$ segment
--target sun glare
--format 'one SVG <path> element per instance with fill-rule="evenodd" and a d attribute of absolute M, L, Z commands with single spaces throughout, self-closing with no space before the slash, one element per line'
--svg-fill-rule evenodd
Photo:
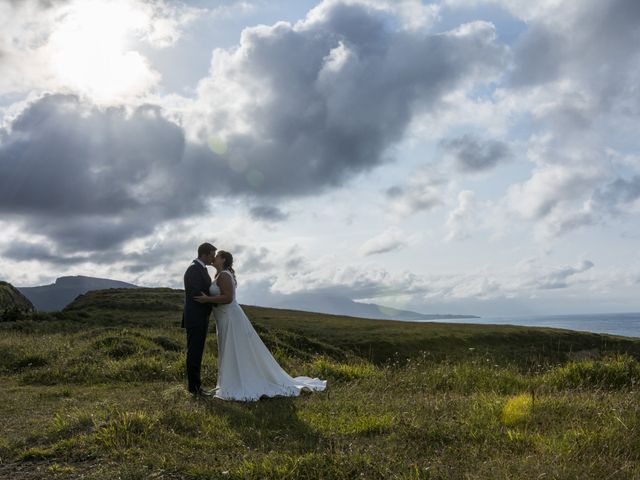
<path fill-rule="evenodd" d="M 144 57 L 137 52 L 128 49 L 127 41 L 144 29 L 150 19 L 143 12 L 134 10 L 128 3 L 115 1 L 84 0 L 71 4 L 62 14 L 56 30 L 52 33 L 49 44 L 51 62 L 55 76 L 72 90 L 85 94 L 102 103 L 121 100 L 140 94 L 157 81 L 157 73 L 152 70 Z"/>

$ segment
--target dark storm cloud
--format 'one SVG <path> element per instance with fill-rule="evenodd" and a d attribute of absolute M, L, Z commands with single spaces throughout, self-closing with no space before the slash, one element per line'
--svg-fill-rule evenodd
<path fill-rule="evenodd" d="M 152 107 L 140 107 L 129 117 L 122 108 L 102 110 L 82 104 L 76 97 L 54 95 L 45 97 L 28 107 L 11 125 L 11 130 L 0 147 L 0 167 L 2 171 L 0 194 L 0 208 L 17 213 L 46 212 L 53 215 L 109 214 L 140 208 L 155 194 L 153 180 L 162 180 L 168 170 L 181 160 L 184 150 L 184 137 L 180 128 L 162 118 L 158 110 Z M 159 184 L 164 190 L 169 186 Z"/>
<path fill-rule="evenodd" d="M 476 172 L 488 170 L 500 163 L 507 160 L 511 155 L 510 150 L 507 144 L 501 141 L 481 139 L 469 134 L 466 134 L 460 137 L 441 140 L 440 147 L 453 157 L 457 168 L 461 171 L 466 172 Z"/>
<path fill-rule="evenodd" d="M 51 251 L 47 246 L 35 243 L 14 242 L 5 249 L 0 252 L 5 257 L 10 258 L 15 261 L 34 261 L 45 262 L 61 266 L 66 266 L 73 265 L 89 261 L 91 259 L 86 256 L 69 256 L 59 255 Z"/>
<path fill-rule="evenodd" d="M 272 196 L 309 195 L 326 187 L 342 185 L 357 174 L 389 160 L 387 148 L 401 139 L 413 115 L 437 104 L 443 95 L 458 87 L 461 82 L 482 74 L 488 75 L 503 64 L 505 50 L 494 42 L 494 29 L 490 24 L 477 23 L 455 32 L 435 35 L 394 30 L 391 15 L 360 5 L 334 2 L 302 23 L 293 26 L 281 22 L 272 27 L 263 26 L 244 30 L 239 48 L 232 52 L 216 52 L 212 66 L 212 75 L 199 87 L 201 105 L 211 105 L 201 135 L 206 136 L 229 128 L 229 119 L 247 119 L 252 128 L 226 134 L 228 162 L 247 165 L 243 174 L 229 177 L 233 191 Z M 219 90 L 251 92 L 253 97 L 240 101 L 220 101 Z"/>
<path fill-rule="evenodd" d="M 7 218 L 17 220 L 29 232 L 43 234 L 69 251 L 107 249 L 130 238 L 150 233 L 157 224 L 165 220 L 197 213 L 209 191 L 199 170 L 214 170 L 216 158 L 210 151 L 186 145 L 182 129 L 164 118 L 157 107 L 143 106 L 128 114 L 123 108 L 101 109 L 85 104 L 74 96 L 49 95 L 31 104 L 12 122 L 10 130 L 2 132 L 0 148 L 0 212 Z"/>
<path fill-rule="evenodd" d="M 280 222 L 286 220 L 289 215 L 278 208 L 273 206 L 256 206 L 251 208 L 249 212 L 252 218 L 257 220 L 261 220 L 269 222 Z"/>

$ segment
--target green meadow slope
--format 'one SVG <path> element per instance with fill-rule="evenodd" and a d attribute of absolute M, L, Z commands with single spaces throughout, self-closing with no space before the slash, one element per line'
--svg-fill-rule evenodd
<path fill-rule="evenodd" d="M 504 326 L 381 321 L 248 306 L 244 308 L 268 347 L 291 374 L 319 376 L 328 380 L 327 392 L 247 403 L 192 399 L 184 390 L 184 331 L 179 328 L 183 292 L 169 289 L 110 289 L 83 294 L 62 312 L 30 314 L 16 321 L 0 323 L 0 478 L 22 479 L 49 478 L 141 479 L 154 478 L 288 478 L 313 479 L 386 478 L 482 479 L 493 478 L 640 478 L 640 340 L 554 329 Z M 203 361 L 205 386 L 215 386 L 217 341 L 212 327 Z"/>

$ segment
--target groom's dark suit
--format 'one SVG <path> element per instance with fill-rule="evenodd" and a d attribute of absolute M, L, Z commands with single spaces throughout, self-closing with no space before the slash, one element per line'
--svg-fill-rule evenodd
<path fill-rule="evenodd" d="M 212 304 L 201 304 L 192 299 L 202 293 L 208 294 L 211 284 L 211 279 L 206 268 L 194 259 L 192 264 L 188 267 L 184 275 L 185 301 L 182 322 L 182 327 L 187 329 L 187 350 L 186 365 L 188 380 L 188 388 L 191 393 L 199 390 L 201 386 L 201 364 L 209 322 L 209 317 L 212 310 Z"/>

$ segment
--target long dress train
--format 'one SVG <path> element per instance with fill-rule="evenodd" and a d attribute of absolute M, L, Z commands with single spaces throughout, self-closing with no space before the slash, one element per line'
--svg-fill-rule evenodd
<path fill-rule="evenodd" d="M 292 377 L 282 369 L 256 332 L 248 318 L 236 300 L 234 279 L 232 282 L 234 286 L 232 303 L 220 304 L 213 311 L 216 321 L 218 348 L 218 376 L 215 397 L 226 400 L 256 401 L 262 396 L 299 396 L 302 390 L 321 391 L 326 388 L 326 381 L 304 376 Z M 219 295 L 219 287 L 213 282 L 210 292 L 211 295 Z M 220 274 L 232 275 L 229 271 L 223 270 Z"/>

